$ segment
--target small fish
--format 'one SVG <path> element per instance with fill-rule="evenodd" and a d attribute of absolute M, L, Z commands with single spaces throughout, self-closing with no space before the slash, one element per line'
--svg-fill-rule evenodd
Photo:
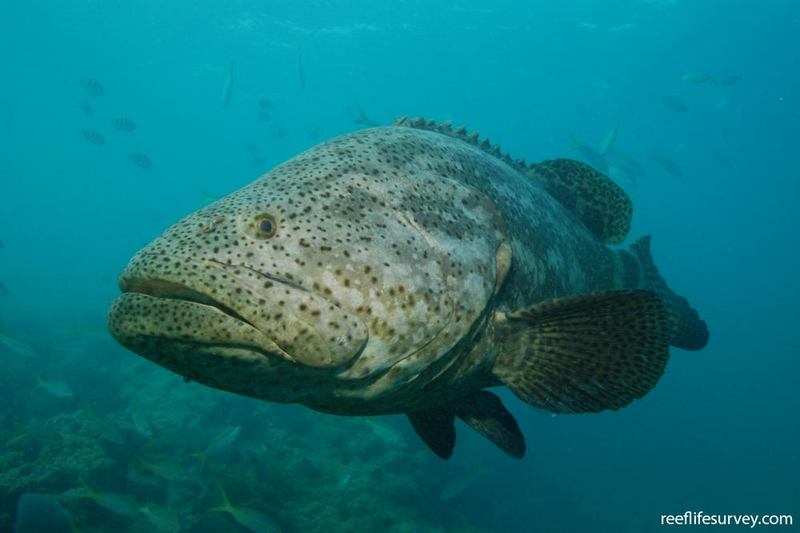
<path fill-rule="evenodd" d="M 621 186 L 628 188 L 633 188 L 637 185 L 636 177 L 623 168 L 612 164 L 609 164 L 608 176 L 618 184 Z"/>
<path fill-rule="evenodd" d="M 88 406 L 84 406 L 84 413 L 88 420 L 96 426 L 100 430 L 101 438 L 116 444 L 125 444 L 125 439 L 122 430 L 117 422 L 107 416 L 94 413 Z"/>
<path fill-rule="evenodd" d="M 259 146 L 254 142 L 246 142 L 243 146 L 243 150 L 248 153 L 255 153 L 259 152 Z"/>
<path fill-rule="evenodd" d="M 619 127 L 619 123 L 616 123 L 612 129 L 607 133 L 600 147 L 599 152 L 600 155 L 605 156 L 612 149 L 617 137 Z"/>
<path fill-rule="evenodd" d="M 229 59 L 227 73 L 225 83 L 223 90 L 221 103 L 221 107 L 224 108 L 229 104 L 231 97 L 232 92 L 233 76 L 233 66 L 231 61 Z"/>
<path fill-rule="evenodd" d="M 458 497 L 474 485 L 479 478 L 486 470 L 479 468 L 461 474 L 451 478 L 444 486 L 440 494 L 440 500 L 449 500 Z"/>
<path fill-rule="evenodd" d="M 97 146 L 104 145 L 105 143 L 104 137 L 98 131 L 91 129 L 81 129 L 80 132 L 83 137 L 88 141 L 93 144 Z"/>
<path fill-rule="evenodd" d="M 269 112 L 265 110 L 261 110 L 257 115 L 258 119 L 265 122 L 270 121 L 272 117 L 271 116 Z"/>
<path fill-rule="evenodd" d="M 358 103 L 356 103 L 357 116 L 351 121 L 352 123 L 362 125 L 369 127 L 376 127 L 380 126 L 380 124 L 368 117 Z"/>
<path fill-rule="evenodd" d="M 270 136 L 275 139 L 280 140 L 284 139 L 288 135 L 288 130 L 284 127 L 278 124 L 273 124 L 270 129 Z"/>
<path fill-rule="evenodd" d="M 302 57 L 301 53 L 298 50 L 297 59 L 297 72 L 299 84 L 301 89 L 305 89 L 306 85 L 305 75 L 304 73 Z"/>
<path fill-rule="evenodd" d="M 151 169 L 153 165 L 150 159 L 147 155 L 140 153 L 134 153 L 130 155 L 131 159 L 136 166 L 142 169 L 147 170 Z"/>
<path fill-rule="evenodd" d="M 605 156 L 609 164 L 619 168 L 632 175 L 638 177 L 642 177 L 646 175 L 646 171 L 643 165 L 637 160 L 630 156 L 620 152 L 613 150 L 608 153 Z"/>
<path fill-rule="evenodd" d="M 59 398 L 68 398 L 74 396 L 73 392 L 66 382 L 60 379 L 45 380 L 35 373 L 36 385 L 34 386 L 34 390 L 40 389 L 52 396 Z"/>
<path fill-rule="evenodd" d="M 723 94 L 717 102 L 716 105 L 717 108 L 721 109 L 727 106 L 729 102 L 729 95 L 727 94 Z"/>
<path fill-rule="evenodd" d="M 716 150 L 711 150 L 710 154 L 716 162 L 718 164 L 726 170 L 731 171 L 733 168 L 733 163 L 724 155 L 720 152 Z"/>
<path fill-rule="evenodd" d="M 677 163 L 670 159 L 664 156 L 659 155 L 654 152 L 650 159 L 658 164 L 667 172 L 675 176 L 682 176 L 683 172 Z"/>
<path fill-rule="evenodd" d="M 251 165 L 254 167 L 260 168 L 264 166 L 266 162 L 263 158 L 259 157 L 254 157 L 251 161 Z"/>
<path fill-rule="evenodd" d="M 259 108 L 265 111 L 270 111 L 273 107 L 273 103 L 268 98 L 264 97 L 259 99 L 257 103 Z"/>
<path fill-rule="evenodd" d="M 402 436 L 395 428 L 385 423 L 372 420 L 368 418 L 365 422 L 371 429 L 384 443 L 402 447 L 406 445 L 405 439 Z"/>
<path fill-rule="evenodd" d="M 140 507 L 137 501 L 133 497 L 126 495 L 114 493 L 99 493 L 90 488 L 88 484 L 83 480 L 80 481 L 83 486 L 83 490 L 72 495 L 76 498 L 85 498 L 93 500 L 100 506 L 116 514 L 127 516 L 138 516 Z"/>
<path fill-rule="evenodd" d="M 216 196 L 209 193 L 200 188 L 196 188 L 197 193 L 201 197 L 198 203 L 199 207 L 203 207 L 212 203 L 220 199 L 220 196 Z"/>
<path fill-rule="evenodd" d="M 172 509 L 167 507 L 159 507 L 148 503 L 138 511 L 147 516 L 158 532 L 172 533 L 176 533 L 182 530 L 178 513 Z"/>
<path fill-rule="evenodd" d="M 187 481 L 193 478 L 191 473 L 180 464 L 169 461 L 160 461 L 150 462 L 137 455 L 134 455 L 144 469 L 165 480 L 176 482 Z"/>
<path fill-rule="evenodd" d="M 219 506 L 209 509 L 209 512 L 226 512 L 231 514 L 237 522 L 252 532 L 257 533 L 281 533 L 280 525 L 270 516 L 260 511 L 251 508 L 243 507 L 234 507 L 230 502 L 223 488 L 219 485 L 219 489 L 222 498 L 222 502 Z"/>
<path fill-rule="evenodd" d="M 39 355 L 35 348 L 26 341 L 22 339 L 13 337 L 2 333 L 0 333 L 0 345 L 15 355 L 28 358 L 38 358 Z"/>
<path fill-rule="evenodd" d="M 16 533 L 71 533 L 74 527 L 72 517 L 54 497 L 30 493 L 26 493 L 21 496 L 17 504 L 16 520 L 12 530 L 7 530 Z"/>
<path fill-rule="evenodd" d="M 323 127 L 317 124 L 309 124 L 307 129 L 308 137 L 314 139 L 312 138 L 317 138 L 323 133 L 324 129 Z"/>
<path fill-rule="evenodd" d="M 155 435 L 155 431 L 151 420 L 146 414 L 137 410 L 131 411 L 131 417 L 134 428 L 140 435 L 149 437 Z"/>
<path fill-rule="evenodd" d="M 651 93 L 653 97 L 658 99 L 668 108 L 676 112 L 683 113 L 688 113 L 689 109 L 688 105 L 676 96 L 653 93 Z"/>
<path fill-rule="evenodd" d="M 573 148 L 578 150 L 588 164 L 600 172 L 605 173 L 608 171 L 608 164 L 603 155 L 595 149 L 583 144 L 573 136 L 571 136 L 573 144 Z"/>
<path fill-rule="evenodd" d="M 0 296 L 8 296 L 11 294 L 10 293 L 7 287 L 1 282 L 0 283 Z"/>
<path fill-rule="evenodd" d="M 79 107 L 82 112 L 88 117 L 93 117 L 95 113 L 94 107 L 88 102 L 84 100 L 80 102 Z"/>
<path fill-rule="evenodd" d="M 197 472 L 202 472 L 208 458 L 220 452 L 237 440 L 241 432 L 241 426 L 232 426 L 223 429 L 209 442 L 205 450 L 191 455 L 198 458 L 200 462 L 200 466 Z"/>
<path fill-rule="evenodd" d="M 120 131 L 127 132 L 131 132 L 137 130 L 137 125 L 130 119 L 122 117 L 110 119 L 110 124 L 116 129 Z"/>
<path fill-rule="evenodd" d="M 101 97 L 105 94 L 102 85 L 96 80 L 92 78 L 82 78 L 79 83 L 86 93 L 92 96 L 97 97 Z"/>
<path fill-rule="evenodd" d="M 704 73 L 697 72 L 695 73 L 688 73 L 684 74 L 681 78 L 685 83 L 692 84 L 701 84 L 711 82 L 715 85 L 717 85 L 717 81 L 710 76 Z"/>
<path fill-rule="evenodd" d="M 735 84 L 739 81 L 743 81 L 743 78 L 733 75 L 728 75 L 719 80 L 715 81 L 718 86 L 725 87 L 730 86 Z"/>
<path fill-rule="evenodd" d="M 623 31 L 632 29 L 636 27 L 636 25 L 631 23 L 625 23 L 623 24 L 611 27 L 607 27 L 606 30 L 607 32 L 612 33 L 622 32 Z"/>
<path fill-rule="evenodd" d="M 346 472 L 339 480 L 337 484 L 337 488 L 340 490 L 346 489 L 349 485 L 352 479 L 352 475 L 350 472 Z"/>
<path fill-rule="evenodd" d="M 55 451 L 59 451 L 63 447 L 64 439 L 60 432 L 51 426 L 42 423 L 37 425 L 23 427 L 18 429 L 13 435 L 6 440 L 6 445 L 20 437 L 36 441 L 42 447 L 48 447 Z"/>

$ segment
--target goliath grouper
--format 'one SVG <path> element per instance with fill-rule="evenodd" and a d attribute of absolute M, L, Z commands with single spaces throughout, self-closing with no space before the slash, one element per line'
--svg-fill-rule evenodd
<path fill-rule="evenodd" d="M 256 181 L 181 220 L 133 257 L 118 281 L 123 293 L 110 305 L 109 331 L 125 347 L 189 380 L 250 397 L 284 403 L 300 403 L 318 411 L 341 415 L 406 414 L 420 437 L 440 457 L 449 458 L 455 443 L 454 417 L 458 417 L 513 457 L 523 457 L 526 443 L 514 418 L 488 388 L 504 385 L 526 403 L 556 413 L 581 413 L 620 409 L 653 389 L 665 369 L 670 345 L 697 351 L 707 343 L 709 331 L 685 299 L 674 294 L 659 275 L 649 253 L 649 237 L 644 237 L 625 250 L 613 251 L 604 245 L 622 243 L 629 229 L 633 206 L 621 188 L 586 164 L 564 159 L 531 164 L 515 160 L 461 127 L 402 117 L 391 126 L 366 129 L 329 140 L 272 169 Z"/>

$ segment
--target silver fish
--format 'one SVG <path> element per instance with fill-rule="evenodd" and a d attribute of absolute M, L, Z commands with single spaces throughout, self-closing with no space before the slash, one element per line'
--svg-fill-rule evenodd
<path fill-rule="evenodd" d="M 722 87 L 725 87 L 733 85 L 744 79 L 740 77 L 733 75 L 728 75 L 716 81 L 716 84 Z"/>
<path fill-rule="evenodd" d="M 654 152 L 651 156 L 651 160 L 652 160 L 662 167 L 668 173 L 679 177 L 683 175 L 683 171 L 677 163 L 671 159 L 660 155 Z"/>
<path fill-rule="evenodd" d="M 673 111 L 681 113 L 688 113 L 690 110 L 687 104 L 682 100 L 676 96 L 663 94 L 651 93 L 653 97 L 659 99 L 665 106 Z"/>
<path fill-rule="evenodd" d="M 303 66 L 302 54 L 298 51 L 297 58 L 297 73 L 300 89 L 305 89 L 306 85 L 306 80 L 304 71 Z"/>
<path fill-rule="evenodd" d="M 666 368 L 670 345 L 698 351 L 708 342 L 708 329 L 688 301 L 672 292 L 653 264 L 647 236 L 623 250 L 612 250 L 605 245 L 622 243 L 631 225 L 632 203 L 623 190 L 604 175 L 582 163 L 562 158 L 531 164 L 512 159 L 476 133 L 421 118 L 399 118 L 392 126 L 365 129 L 331 139 L 277 166 L 252 183 L 179 221 L 133 257 L 118 280 L 122 292 L 108 310 L 109 331 L 123 346 L 180 375 L 212 387 L 264 400 L 301 404 L 328 414 L 370 416 L 405 413 L 419 436 L 440 457 L 449 458 L 454 448 L 456 416 L 513 457 L 523 457 L 526 443 L 513 416 L 487 387 L 504 386 L 533 406 L 559 414 L 618 410 L 651 391 Z"/>
<path fill-rule="evenodd" d="M 137 410 L 131 411 L 131 419 L 135 430 L 142 436 L 155 436 L 155 431 L 152 422 L 146 414 Z"/>
<path fill-rule="evenodd" d="M 224 108 L 230 103 L 232 93 L 233 79 L 233 66 L 231 61 L 229 59 L 227 72 L 221 100 L 221 107 Z"/>
<path fill-rule="evenodd" d="M 611 151 L 605 154 L 605 157 L 610 164 L 616 166 L 632 176 L 639 177 L 645 176 L 646 172 L 644 166 L 639 161 L 632 157 L 618 151 Z"/>
<path fill-rule="evenodd" d="M 367 116 L 361 107 L 357 102 L 356 104 L 357 116 L 351 120 L 352 123 L 369 127 L 376 127 L 382 125 Z"/>
<path fill-rule="evenodd" d="M 688 73 L 684 74 L 681 78 L 685 83 L 692 84 L 701 84 L 709 82 L 714 83 L 712 84 L 717 85 L 716 80 L 710 76 L 704 73 L 700 72 L 696 72 L 694 73 Z"/>
<path fill-rule="evenodd" d="M 619 123 L 616 123 L 612 129 L 607 133 L 599 149 L 599 154 L 604 157 L 612 150 L 617 138 L 619 127 Z"/>
<path fill-rule="evenodd" d="M 599 152 L 593 148 L 580 142 L 573 136 L 571 136 L 573 146 L 581 155 L 584 160 L 595 169 L 601 172 L 608 172 L 608 164 L 604 156 Z"/>

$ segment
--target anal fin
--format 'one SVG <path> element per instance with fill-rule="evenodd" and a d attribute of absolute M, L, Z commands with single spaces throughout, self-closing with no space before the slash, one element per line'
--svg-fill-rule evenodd
<path fill-rule="evenodd" d="M 634 290 L 630 291 L 614 291 L 562 298 L 541 303 L 509 313 L 497 312 L 493 320 L 503 344 L 492 372 L 520 398 L 531 405 L 558 413 L 598 412 L 608 409 L 616 410 L 645 395 L 655 386 L 663 373 L 669 357 L 670 327 L 665 307 L 658 295 L 650 291 Z"/>

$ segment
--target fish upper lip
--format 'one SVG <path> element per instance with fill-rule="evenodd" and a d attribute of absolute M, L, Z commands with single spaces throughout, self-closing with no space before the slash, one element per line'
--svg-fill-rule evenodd
<path fill-rule="evenodd" d="M 177 283 L 158 280 L 149 280 L 133 281 L 121 280 L 120 287 L 123 293 L 133 293 L 144 294 L 152 297 L 191 302 L 216 308 L 225 314 L 239 321 L 247 324 L 255 329 L 259 329 L 255 325 L 233 309 L 219 301 L 212 298 L 185 285 Z"/>

